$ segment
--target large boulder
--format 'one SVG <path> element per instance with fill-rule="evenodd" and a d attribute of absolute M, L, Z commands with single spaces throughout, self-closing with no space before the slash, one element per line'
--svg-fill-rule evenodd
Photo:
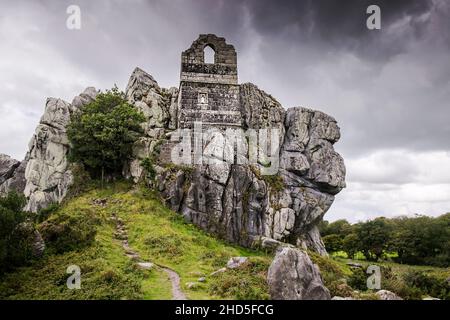
<path fill-rule="evenodd" d="M 144 135 L 134 144 L 132 158 L 123 169 L 123 175 L 127 178 L 133 178 L 136 183 L 141 178 L 142 168 L 140 164 L 142 160 L 148 157 L 153 153 L 158 140 L 164 138 L 167 128 L 175 128 L 177 119 L 177 109 L 178 89 L 174 88 L 167 89 L 161 88 L 153 77 L 139 68 L 135 68 L 130 78 L 125 91 L 126 98 L 130 104 L 134 105 L 137 109 L 143 113 L 145 120 L 142 124 Z"/>
<path fill-rule="evenodd" d="M 227 162 L 227 156 L 233 153 L 233 142 L 249 158 L 252 151 L 247 137 L 237 135 L 235 140 L 230 139 L 225 130 L 215 129 L 215 135 L 211 134 L 212 138 L 203 136 L 203 163 L 189 166 L 193 169 L 188 173 L 181 170 L 174 172 L 174 166 L 170 165 L 168 172 L 163 172 L 158 180 L 158 187 L 171 208 L 182 213 L 186 220 L 195 224 L 207 231 L 215 233 L 233 242 L 246 246 L 251 246 L 263 243 L 262 239 L 272 239 L 279 242 L 286 242 L 302 247 L 312 249 L 326 256 L 326 251 L 320 236 L 317 226 L 334 201 L 334 195 L 345 187 L 345 167 L 341 156 L 334 151 L 333 144 L 338 141 L 340 134 L 335 119 L 319 111 L 297 107 L 286 110 L 273 97 L 249 83 L 240 86 L 240 101 L 243 120 L 243 128 L 260 134 L 261 130 L 267 130 L 267 143 L 271 149 L 271 153 L 261 157 L 261 146 L 257 151 L 256 163 L 241 161 L 238 153 L 236 163 Z M 172 136 L 181 137 L 181 133 Z"/>
<path fill-rule="evenodd" d="M 4 195 L 11 191 L 15 191 L 19 193 L 23 193 L 25 186 L 25 170 L 28 159 L 28 155 L 24 160 L 20 162 L 4 154 L 0 154 L 0 195 Z"/>
<path fill-rule="evenodd" d="M 277 300 L 330 300 L 331 298 L 329 290 L 324 285 L 320 275 L 319 269 L 310 259 L 306 252 L 298 249 L 288 247 L 284 247 L 278 251 L 268 271 L 267 279 L 271 298 Z"/>
<path fill-rule="evenodd" d="M 73 180 L 72 174 L 69 170 L 67 156 L 69 149 L 69 143 L 66 131 L 66 128 L 70 121 L 71 115 L 84 105 L 94 100 L 98 92 L 94 88 L 90 87 L 78 96 L 74 98 L 71 104 L 60 99 L 48 98 L 46 104 L 45 111 L 36 129 L 33 137 L 30 142 L 27 163 L 25 171 L 25 186 L 24 193 L 28 200 L 25 210 L 32 212 L 36 212 L 41 209 L 52 203 L 58 203 L 62 201 L 66 194 Z"/>
<path fill-rule="evenodd" d="M 20 162 L 14 159 L 7 155 L 1 154 L 0 155 L 0 185 L 13 176 L 14 172 L 16 169 L 20 164 Z"/>

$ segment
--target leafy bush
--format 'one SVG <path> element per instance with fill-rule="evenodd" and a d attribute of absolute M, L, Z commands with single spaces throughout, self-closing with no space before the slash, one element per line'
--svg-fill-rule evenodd
<path fill-rule="evenodd" d="M 265 300 L 270 298 L 266 277 L 269 266 L 265 260 L 252 257 L 246 263 L 235 269 L 229 269 L 225 272 L 218 273 L 215 275 L 209 288 L 210 293 L 224 298 L 228 298 L 240 300 Z"/>
<path fill-rule="evenodd" d="M 363 268 L 352 268 L 352 273 L 348 279 L 348 283 L 352 288 L 363 291 L 367 290 L 367 275 Z"/>
<path fill-rule="evenodd" d="M 353 288 L 348 285 L 346 279 L 338 279 L 340 280 L 333 281 L 327 285 L 325 286 L 329 289 L 331 296 L 349 297 L 353 297 L 354 296 L 354 292 Z"/>
<path fill-rule="evenodd" d="M 82 248 L 90 244 L 94 241 L 96 233 L 96 227 L 99 222 L 94 216 L 87 214 L 86 215 L 70 216 L 65 214 L 61 214 L 44 222 L 39 226 L 39 230 L 48 247 L 49 250 L 55 253 L 61 253 Z"/>
<path fill-rule="evenodd" d="M 408 287 L 415 288 L 420 291 L 424 295 L 429 295 L 437 298 L 449 300 L 450 298 L 450 286 L 447 279 L 440 279 L 437 277 L 426 273 L 421 271 L 409 271 L 404 276 L 404 281 Z"/>
<path fill-rule="evenodd" d="M 343 240 L 342 243 L 342 249 L 347 255 L 350 259 L 353 259 L 358 251 L 359 251 L 359 240 L 358 236 L 354 233 L 349 233 L 351 234 L 346 235 Z"/>
<path fill-rule="evenodd" d="M 389 224 L 385 218 L 381 217 L 373 220 L 362 223 L 356 225 L 355 232 L 359 240 L 359 248 L 363 253 L 367 260 L 372 261 L 376 261 L 380 259 L 383 255 L 388 246 L 390 239 L 391 230 Z"/>
<path fill-rule="evenodd" d="M 422 298 L 422 292 L 418 289 L 414 287 L 410 287 L 405 283 L 403 275 L 396 272 L 390 267 L 385 266 L 381 266 L 381 270 L 382 278 L 381 285 L 382 289 L 390 291 L 395 293 L 404 299 L 413 300 L 417 300 Z"/>
<path fill-rule="evenodd" d="M 353 291 L 354 290 L 347 285 L 347 281 L 346 279 L 351 272 L 343 269 L 340 264 L 331 258 L 322 256 L 317 253 L 308 250 L 308 254 L 315 265 L 316 264 L 319 268 L 322 278 L 325 285 L 330 291 L 331 296 L 351 296 Z"/>
<path fill-rule="evenodd" d="M 391 242 L 391 249 L 397 252 L 398 256 L 395 260 L 401 263 L 412 264 L 426 264 L 447 267 L 450 263 L 450 213 L 436 218 L 421 216 L 413 218 L 399 218 L 392 220 L 395 227 L 394 237 Z"/>
<path fill-rule="evenodd" d="M 340 235 L 335 234 L 329 234 L 331 235 L 324 236 L 322 239 L 324 243 L 325 247 L 328 252 L 337 252 L 342 250 L 342 244 L 343 242 Z"/>
<path fill-rule="evenodd" d="M 36 217 L 36 221 L 37 223 L 41 223 L 46 220 L 61 207 L 60 206 L 58 203 L 53 203 L 44 208 L 40 209 L 37 214 Z"/>
<path fill-rule="evenodd" d="M 340 219 L 330 223 L 327 221 L 322 221 L 319 225 L 320 234 L 323 236 L 332 235 L 338 235 L 342 237 L 342 238 L 349 234 L 352 230 L 352 226 L 348 221 L 344 219 Z"/>
<path fill-rule="evenodd" d="M 146 177 L 145 177 L 148 181 L 152 182 L 155 179 L 156 175 L 156 171 L 153 165 L 153 161 L 148 157 L 141 161 L 141 165 L 145 173 Z"/>
<path fill-rule="evenodd" d="M 124 164 L 129 158 L 132 152 L 133 143 L 139 138 L 142 133 L 141 123 L 145 121 L 144 115 L 127 102 L 123 93 L 115 88 L 104 93 L 100 93 L 94 101 L 86 105 L 78 112 L 71 117 L 71 121 L 67 129 L 67 134 L 72 146 L 69 156 L 70 160 L 83 164 L 86 169 L 94 176 L 102 176 L 102 181 L 104 173 L 113 175 L 120 173 Z"/>
<path fill-rule="evenodd" d="M 16 267 L 24 264 L 30 260 L 32 256 L 32 243 L 34 239 L 34 226 L 30 223 L 26 223 L 27 218 L 27 214 L 22 211 L 22 209 L 25 205 L 26 201 L 23 195 L 20 195 L 15 192 L 11 192 L 7 195 L 0 198 L 0 274 L 10 270 Z"/>

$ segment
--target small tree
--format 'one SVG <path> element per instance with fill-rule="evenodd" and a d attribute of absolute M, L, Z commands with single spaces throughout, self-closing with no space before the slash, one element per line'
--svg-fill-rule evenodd
<path fill-rule="evenodd" d="M 346 252 L 347 256 L 351 259 L 353 259 L 355 255 L 360 249 L 358 236 L 354 233 L 350 233 L 343 239 L 342 244 L 343 251 Z"/>
<path fill-rule="evenodd" d="M 143 114 L 137 110 L 125 100 L 125 95 L 116 88 L 99 94 L 95 100 L 83 107 L 71 117 L 71 121 L 67 129 L 68 138 L 71 144 L 71 149 L 69 155 L 69 159 L 74 162 L 78 162 L 84 165 L 91 175 L 96 176 L 101 176 L 103 182 L 105 173 L 110 174 L 115 174 L 120 173 L 126 160 L 130 157 L 132 150 L 133 143 L 137 140 L 142 133 L 141 123 L 145 121 Z"/>
<path fill-rule="evenodd" d="M 330 234 L 322 238 L 324 243 L 325 247 L 328 252 L 337 252 L 342 250 L 342 244 L 343 240 L 342 240 L 341 236 L 340 236 L 336 234 Z"/>
<path fill-rule="evenodd" d="M 386 249 L 388 249 L 389 244 L 391 235 L 391 225 L 389 225 L 386 219 L 382 217 L 370 221 L 359 223 L 356 227 L 356 233 L 360 242 L 359 245 L 363 253 L 367 260 L 372 261 L 376 261 L 380 259 Z"/>

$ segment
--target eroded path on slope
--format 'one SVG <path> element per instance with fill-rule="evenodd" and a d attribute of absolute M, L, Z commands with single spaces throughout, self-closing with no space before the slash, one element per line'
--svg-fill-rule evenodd
<path fill-rule="evenodd" d="M 122 241 L 122 248 L 124 249 L 125 253 L 130 259 L 134 260 L 139 268 L 146 270 L 153 268 L 159 268 L 167 274 L 172 286 L 172 300 L 187 300 L 187 297 L 181 289 L 180 282 L 180 276 L 173 270 L 164 266 L 159 265 L 152 262 L 147 261 L 143 261 L 137 252 L 136 252 L 129 246 L 127 232 L 124 224 L 122 219 L 113 214 L 111 218 L 116 224 L 116 228 L 115 239 Z"/>

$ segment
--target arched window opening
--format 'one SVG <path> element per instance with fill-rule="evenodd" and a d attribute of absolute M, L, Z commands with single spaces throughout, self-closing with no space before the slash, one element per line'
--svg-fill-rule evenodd
<path fill-rule="evenodd" d="M 207 45 L 204 49 L 204 63 L 210 64 L 214 64 L 215 62 L 215 53 L 214 49 L 211 46 Z"/>

